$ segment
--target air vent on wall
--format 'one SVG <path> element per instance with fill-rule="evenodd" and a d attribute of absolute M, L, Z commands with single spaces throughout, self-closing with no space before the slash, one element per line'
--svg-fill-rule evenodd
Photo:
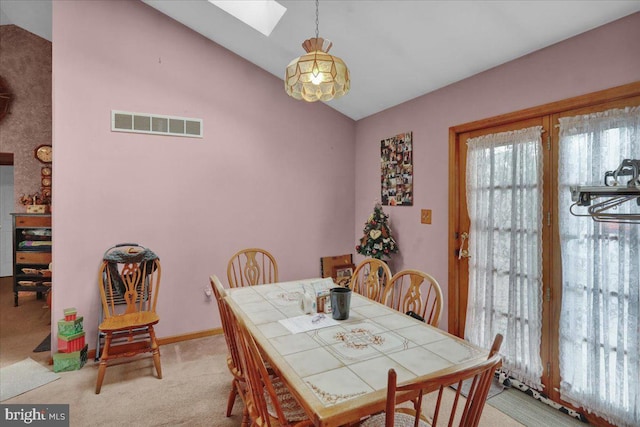
<path fill-rule="evenodd" d="M 112 125 L 111 127 L 112 131 L 123 132 L 152 134 L 188 137 L 197 137 L 201 138 L 203 135 L 203 126 L 202 119 L 169 116 L 145 113 L 140 113 L 112 110 L 111 121 Z"/>

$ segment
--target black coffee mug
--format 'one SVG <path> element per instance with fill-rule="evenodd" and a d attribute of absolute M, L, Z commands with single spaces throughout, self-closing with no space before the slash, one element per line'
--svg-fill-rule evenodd
<path fill-rule="evenodd" d="M 350 304 L 351 293 L 352 293 L 351 289 L 339 287 L 330 289 L 330 297 L 332 309 L 332 315 L 333 319 L 338 320 L 345 320 L 349 318 Z"/>

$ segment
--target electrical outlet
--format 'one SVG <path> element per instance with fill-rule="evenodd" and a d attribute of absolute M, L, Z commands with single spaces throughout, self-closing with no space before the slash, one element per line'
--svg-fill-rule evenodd
<path fill-rule="evenodd" d="M 431 224 L 432 211 L 429 209 L 422 209 L 421 212 L 421 223 L 424 224 Z"/>

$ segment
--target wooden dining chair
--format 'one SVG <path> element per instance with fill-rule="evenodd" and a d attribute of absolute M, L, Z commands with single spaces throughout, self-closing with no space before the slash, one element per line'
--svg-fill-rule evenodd
<path fill-rule="evenodd" d="M 391 278 L 391 273 L 387 264 L 383 261 L 373 258 L 367 258 L 360 263 L 356 268 L 350 280 L 349 286 L 353 291 L 378 302 L 381 302 L 384 289 Z"/>
<path fill-rule="evenodd" d="M 443 300 L 442 292 L 437 280 L 427 273 L 418 270 L 408 269 L 396 273 L 391 279 L 388 286 L 385 287 L 382 300 L 383 304 L 393 308 L 403 313 L 412 311 L 424 319 L 425 322 L 433 326 L 438 327 L 441 315 Z"/>
<path fill-rule="evenodd" d="M 247 424 L 248 418 L 246 399 L 246 385 L 241 363 L 237 335 L 232 328 L 231 324 L 229 308 L 224 299 L 226 296 L 226 291 L 217 276 L 214 275 L 210 277 L 210 284 L 218 306 L 225 339 L 228 348 L 227 365 L 232 376 L 231 389 L 229 394 L 226 412 L 227 417 L 231 416 L 233 407 L 237 396 L 240 396 L 245 406 L 243 413 L 243 425 Z"/>
<path fill-rule="evenodd" d="M 239 251 L 232 256 L 228 263 L 227 273 L 229 286 L 233 288 L 278 282 L 278 267 L 275 259 L 272 254 L 263 249 L 257 248 L 247 248 Z"/>
<path fill-rule="evenodd" d="M 231 323 L 237 331 L 241 345 L 241 360 L 243 364 L 243 370 L 247 385 L 247 405 L 252 426 L 263 427 L 281 426 L 286 427 L 301 427 L 312 426 L 313 424 L 300 405 L 280 378 L 271 376 L 257 345 L 242 319 L 236 316 L 230 308 L 231 317 Z"/>
<path fill-rule="evenodd" d="M 445 418 L 443 425 L 451 427 L 456 420 L 459 427 L 477 427 L 479 422 L 495 372 L 501 365 L 501 357 L 498 353 L 504 338 L 499 333 L 495 338 L 491 349 L 488 358 L 463 370 L 424 380 L 412 381 L 397 385 L 397 375 L 394 369 L 389 369 L 388 374 L 387 399 L 385 412 L 372 416 L 361 423 L 361 427 L 380 427 L 409 426 L 434 427 L 439 426 L 438 422 Z M 422 412 L 423 395 L 437 389 L 438 393 L 434 414 L 432 419 L 425 417 Z M 444 390 L 453 385 L 457 385 L 454 400 L 448 415 L 446 414 L 442 404 Z M 403 407 L 397 408 L 398 397 L 408 393 L 418 393 L 417 399 L 413 400 L 414 408 Z M 460 399 L 462 386 L 464 381 L 472 381 L 462 412 L 456 411 Z M 395 414 L 389 418 L 387 414 Z"/>
<path fill-rule="evenodd" d="M 101 353 L 95 394 L 100 393 L 109 360 L 133 356 L 143 353 L 151 352 L 158 379 L 162 378 L 159 346 L 157 342 L 153 326 L 160 321 L 156 309 L 161 276 L 161 268 L 159 258 L 150 250 L 136 244 L 127 244 L 115 245 L 105 253 L 99 271 L 98 277 L 102 307 L 102 317 L 99 327 L 99 334 L 104 335 L 104 344 Z"/>

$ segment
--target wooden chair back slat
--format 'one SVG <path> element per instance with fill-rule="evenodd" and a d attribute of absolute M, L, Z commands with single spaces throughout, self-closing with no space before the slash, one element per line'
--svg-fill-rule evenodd
<path fill-rule="evenodd" d="M 157 300 L 161 278 L 161 265 L 158 259 L 151 262 L 143 263 L 130 263 L 119 265 L 117 272 L 111 268 L 106 260 L 102 262 L 98 275 L 104 318 L 143 311 L 156 312 Z M 122 289 L 118 289 L 118 283 L 124 285 Z M 115 277 L 116 273 L 120 277 Z"/>
<path fill-rule="evenodd" d="M 433 326 L 439 325 L 443 302 L 443 298 L 441 289 L 435 278 L 427 273 L 413 269 L 407 269 L 396 273 L 391 279 L 388 286 L 384 290 L 384 294 L 381 301 L 386 305 L 404 313 L 412 311 L 425 319 L 425 322 Z"/>
<path fill-rule="evenodd" d="M 397 384 L 397 376 L 394 370 L 390 369 L 388 373 L 388 381 L 385 424 L 386 427 L 394 427 L 394 416 L 387 416 L 395 413 L 397 402 L 397 396 L 411 392 L 418 392 L 418 397 L 414 402 L 414 425 L 418 426 L 422 415 L 421 404 L 423 391 L 438 389 L 438 395 L 434 415 L 431 423 L 431 427 L 437 427 L 442 419 L 448 427 L 454 426 L 456 416 L 460 417 L 457 425 L 461 427 L 474 427 L 478 425 L 495 372 L 501 365 L 501 357 L 498 353 L 503 337 L 499 333 L 495 338 L 487 359 L 463 370 L 429 379 Z M 448 414 L 443 412 L 442 397 L 445 389 L 453 385 L 457 385 L 455 395 L 451 409 Z M 460 399 L 462 386 L 465 381 L 472 381 L 462 413 L 458 415 L 457 410 Z"/>
<path fill-rule="evenodd" d="M 225 339 L 232 362 L 230 369 L 233 375 L 243 379 L 242 372 L 242 364 L 240 360 L 240 356 L 238 346 L 237 335 L 232 328 L 230 317 L 231 315 L 228 306 L 224 301 L 226 295 L 226 291 L 216 275 L 210 277 L 210 284 L 219 309 L 222 326 Z"/>
<path fill-rule="evenodd" d="M 228 350 L 227 365 L 233 377 L 230 391 L 227 403 L 226 416 L 231 417 L 236 396 L 240 396 L 245 405 L 243 412 L 243 424 L 248 421 L 247 398 L 247 388 L 243 370 L 239 347 L 239 338 L 231 323 L 231 314 L 228 306 L 224 299 L 227 293 L 217 276 L 210 276 L 210 284 L 218 307 L 225 340 Z"/>
<path fill-rule="evenodd" d="M 264 249 L 256 248 L 247 248 L 239 251 L 232 256 L 228 263 L 227 274 L 230 287 L 237 287 L 250 286 L 262 284 L 274 283 L 278 281 L 278 268 L 277 263 L 273 255 Z"/>
<path fill-rule="evenodd" d="M 391 278 L 391 273 L 387 264 L 383 261 L 373 258 L 367 258 L 357 266 L 351 278 L 349 286 L 353 291 L 377 302 L 381 302 L 383 292 Z"/>
<path fill-rule="evenodd" d="M 276 391 L 270 372 L 266 365 L 258 346 L 243 320 L 236 315 L 228 304 L 226 296 L 223 301 L 228 308 L 230 324 L 238 337 L 242 367 L 247 385 L 247 407 L 253 426 L 266 427 L 276 426 L 289 427 L 305 427 L 313 425 L 310 419 L 303 415 L 302 419 L 288 420 L 280 401 L 280 396 Z M 293 399 L 290 393 L 286 395 Z"/>
<path fill-rule="evenodd" d="M 486 360 L 471 364 L 463 370 L 425 379 L 411 380 L 401 384 L 397 384 L 397 375 L 393 368 L 388 371 L 387 395 L 384 413 L 375 414 L 361 422 L 361 427 L 394 427 L 397 421 L 398 427 L 412 425 L 416 427 L 436 427 L 442 425 L 464 427 L 477 427 L 486 402 L 487 397 L 495 372 L 501 365 L 501 358 L 498 353 L 503 337 L 499 333 L 495 338 L 492 347 Z M 432 391 L 437 389 L 437 395 L 433 416 L 430 420 L 423 414 L 422 407 L 424 394 Z M 457 386 L 451 407 L 444 410 L 449 405 L 443 405 L 443 392 L 453 385 Z M 462 410 L 458 410 L 462 388 L 464 381 L 472 381 Z M 409 395 L 414 408 L 397 405 L 406 401 Z"/>
<path fill-rule="evenodd" d="M 276 403 L 274 406 L 279 420 L 284 421 L 283 425 L 287 425 L 281 408 L 277 403 L 277 399 L 269 374 L 255 342 L 253 338 L 247 330 L 243 321 L 235 316 L 229 308 L 231 324 L 234 331 L 237 335 L 239 339 L 242 368 L 247 384 L 248 402 L 249 400 L 248 411 L 253 425 L 264 427 L 262 426 L 271 427 L 271 418 L 268 409 L 265 393 L 266 392 L 271 400 Z M 225 299 L 224 304 L 227 304 Z"/>

